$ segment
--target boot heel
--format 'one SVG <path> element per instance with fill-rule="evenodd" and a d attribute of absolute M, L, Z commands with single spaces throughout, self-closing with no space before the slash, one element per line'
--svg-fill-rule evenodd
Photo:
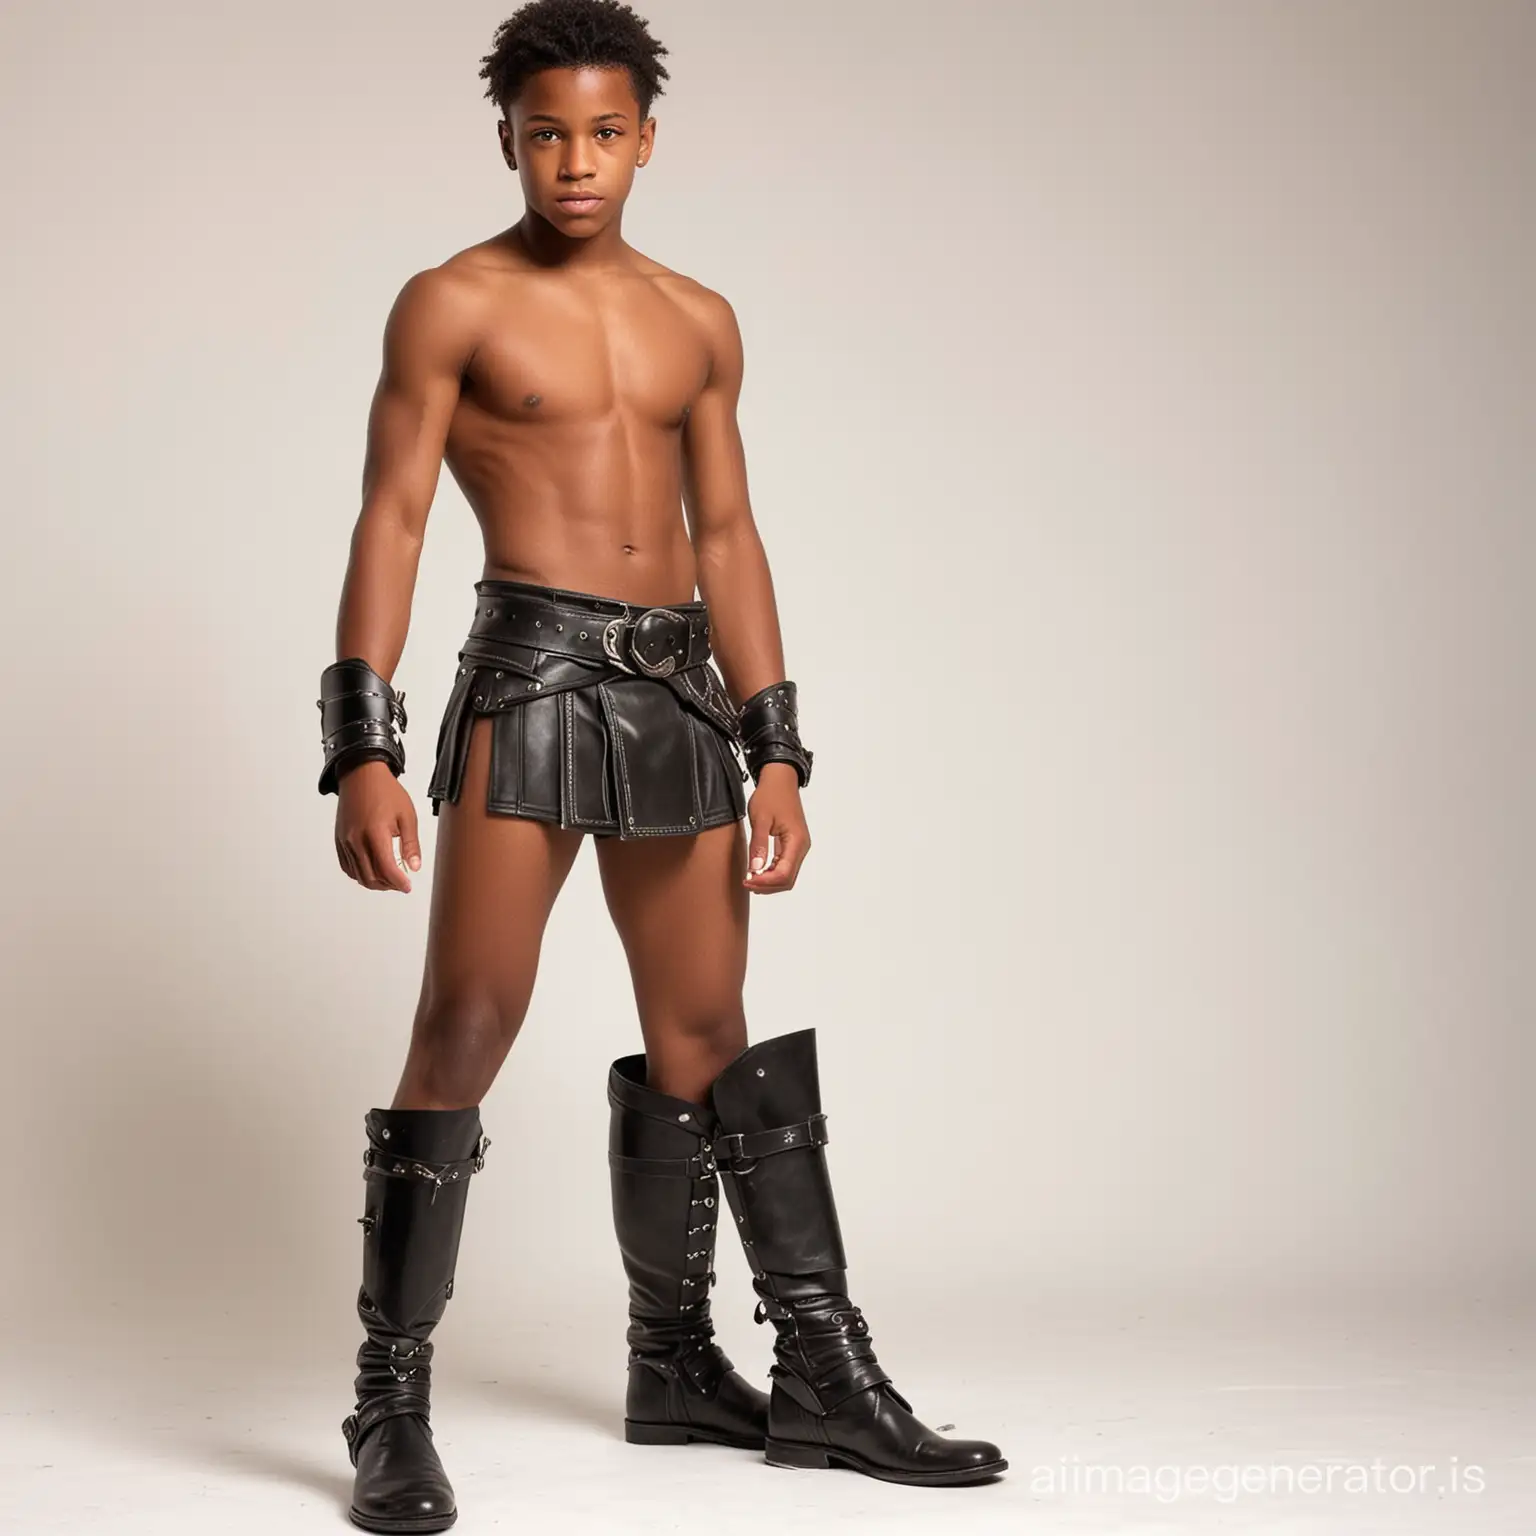
<path fill-rule="evenodd" d="M 765 1459 L 768 1464 L 783 1467 L 799 1469 L 825 1469 L 832 1466 L 825 1450 L 815 1446 L 797 1444 L 768 1438 L 765 1447 Z"/>
<path fill-rule="evenodd" d="M 628 1443 L 655 1445 L 679 1445 L 687 1443 L 691 1438 L 688 1427 L 670 1424 L 646 1423 L 625 1419 L 625 1438 Z"/>

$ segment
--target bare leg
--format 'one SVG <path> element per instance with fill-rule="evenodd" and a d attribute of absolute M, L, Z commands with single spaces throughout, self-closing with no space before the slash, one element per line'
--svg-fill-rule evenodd
<path fill-rule="evenodd" d="M 478 1105 L 489 1090 L 521 1026 L 531 996 L 548 915 L 580 848 L 584 833 L 525 818 L 487 814 L 485 803 L 490 751 L 490 716 L 474 720 L 459 803 L 442 802 L 424 974 L 408 1054 L 391 1108 L 450 1109 Z"/>
<path fill-rule="evenodd" d="M 742 997 L 747 957 L 749 893 L 741 884 L 747 865 L 747 841 L 743 824 L 735 823 L 698 833 L 636 840 L 602 839 L 595 846 L 607 907 L 626 950 L 646 1053 L 648 1086 L 699 1103 L 721 1069 L 746 1047 L 746 1026 Z"/>

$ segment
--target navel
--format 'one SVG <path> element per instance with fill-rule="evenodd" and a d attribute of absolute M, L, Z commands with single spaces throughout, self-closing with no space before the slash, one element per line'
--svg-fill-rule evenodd
<path fill-rule="evenodd" d="M 526 396 L 523 403 L 525 407 L 530 409 L 538 407 L 541 403 L 541 396 L 535 393 Z"/>

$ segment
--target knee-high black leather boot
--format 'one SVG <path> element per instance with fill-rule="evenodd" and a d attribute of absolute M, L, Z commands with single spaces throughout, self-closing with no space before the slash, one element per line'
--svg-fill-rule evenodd
<path fill-rule="evenodd" d="M 847 1294 L 846 1261 L 823 1146 L 827 1140 L 820 1100 L 814 1029 L 805 1029 L 754 1044 L 723 1069 L 709 1095 L 719 1121 L 712 1145 L 735 1226 L 754 1269 L 758 1322 L 771 1318 L 776 1332 L 765 1459 L 775 1465 L 810 1469 L 841 1465 L 897 1483 L 951 1485 L 986 1480 L 1007 1468 L 999 1448 L 991 1442 L 944 1438 L 917 1419 L 875 1356 L 867 1324 Z"/>
<path fill-rule="evenodd" d="M 341 1425 L 356 1472 L 349 1518 L 367 1530 L 390 1533 L 437 1532 L 452 1526 L 457 1515 L 453 1492 L 434 1446 L 429 1419 L 430 1335 L 451 1296 L 469 1179 L 482 1167 L 489 1138 L 483 1136 L 477 1107 L 458 1109 L 372 1109 L 364 1119 L 369 1143 L 364 1155 L 365 1198 L 363 1279 L 356 1306 L 367 1336 L 357 1355 L 356 1409 Z"/>
<path fill-rule="evenodd" d="M 629 1286 L 629 1353 L 625 1432 L 631 1443 L 680 1444 L 695 1439 L 761 1450 L 767 1422 L 768 1395 L 743 1379 L 713 1337 L 709 1292 L 720 1208 L 718 1179 L 711 1148 L 714 1118 L 710 1109 L 647 1087 L 644 1054 L 621 1058 L 609 1069 L 610 1161 L 614 1225 Z"/>

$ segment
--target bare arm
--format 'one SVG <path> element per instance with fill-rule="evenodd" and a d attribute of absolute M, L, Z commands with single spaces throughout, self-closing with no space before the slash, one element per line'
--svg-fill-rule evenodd
<path fill-rule="evenodd" d="M 381 371 L 369 414 L 363 478 L 363 503 L 354 529 L 338 615 L 336 641 L 338 659 L 360 656 L 388 681 L 404 648 L 426 522 L 436 490 L 448 428 L 458 400 L 462 371 L 474 348 L 474 293 L 463 279 L 435 268 L 415 275 L 404 285 L 386 321 Z"/>
<path fill-rule="evenodd" d="M 700 594 L 710 611 L 712 648 L 727 686 L 736 704 L 785 677 L 781 635 L 769 565 L 750 507 L 744 452 L 736 415 L 743 375 L 743 348 L 734 312 L 724 298 L 710 293 L 707 314 L 712 360 L 710 376 L 690 411 L 683 432 L 683 478 L 684 504 L 696 558 Z"/>
<path fill-rule="evenodd" d="M 744 454 L 736 414 L 743 373 L 743 349 L 734 313 L 724 298 L 710 294 L 708 314 L 712 359 L 711 374 L 688 416 L 684 431 L 684 502 L 698 570 L 698 587 L 710 613 L 711 645 L 730 693 L 738 705 L 759 691 L 786 678 L 781 637 L 769 564 L 750 509 Z M 750 870 L 742 882 L 752 891 L 763 894 L 791 889 L 811 844 L 793 764 L 769 761 L 760 768 L 758 787 L 748 804 Z"/>
<path fill-rule="evenodd" d="M 459 395 L 461 374 L 474 348 L 474 293 L 464 280 L 437 268 L 412 277 L 400 292 L 386 321 L 381 372 L 370 409 L 363 477 L 363 503 L 352 537 L 336 628 L 337 660 L 360 657 L 388 682 L 392 678 L 405 643 L 425 526 L 437 485 L 448 429 Z M 420 869 L 420 845 L 414 806 L 387 764 L 374 757 L 339 772 L 335 847 L 343 871 L 369 889 L 411 890 L 410 880 L 400 865 Z M 398 861 L 392 850 L 396 837 L 402 846 Z"/>

